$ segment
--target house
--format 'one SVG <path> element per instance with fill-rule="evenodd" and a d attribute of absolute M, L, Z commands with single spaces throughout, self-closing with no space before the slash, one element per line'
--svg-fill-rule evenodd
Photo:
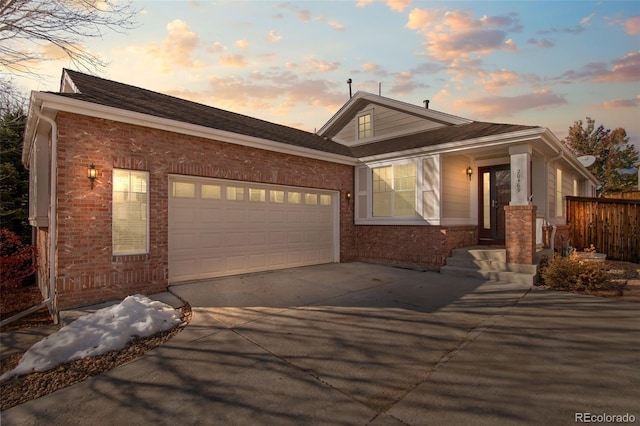
<path fill-rule="evenodd" d="M 564 226 L 563 197 L 567 195 L 593 195 L 596 181 L 550 131 L 541 127 L 479 122 L 359 91 L 315 134 L 66 69 L 62 73 L 60 92 L 32 92 L 22 159 L 30 171 L 30 218 L 40 255 L 38 278 L 46 296 L 63 308 L 120 298 L 136 292 L 149 293 L 164 291 L 170 284 L 221 276 L 331 262 L 366 261 L 440 269 L 454 248 L 484 244 L 504 245 L 509 265 L 533 265 L 535 251 L 542 243 L 541 224 Z"/>

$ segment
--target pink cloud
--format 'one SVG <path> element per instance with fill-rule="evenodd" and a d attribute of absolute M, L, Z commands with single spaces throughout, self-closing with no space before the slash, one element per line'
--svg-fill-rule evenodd
<path fill-rule="evenodd" d="M 545 48 L 550 48 L 556 46 L 553 42 L 546 39 L 543 39 L 539 40 L 535 38 L 531 38 L 527 40 L 527 43 L 538 47 Z"/>
<path fill-rule="evenodd" d="M 612 61 L 613 67 L 609 68 L 607 64 L 603 62 L 595 62 L 584 65 L 581 69 L 575 70 L 570 70 L 562 74 L 558 79 L 566 83 L 570 83 L 583 80 L 589 80 L 598 83 L 640 81 L 640 52 L 630 53 L 618 60 Z"/>
<path fill-rule="evenodd" d="M 454 103 L 454 106 L 460 107 L 464 107 L 471 110 L 473 115 L 490 119 L 501 116 L 510 116 L 516 113 L 532 109 L 542 110 L 556 106 L 568 103 L 562 96 L 555 94 L 547 89 L 536 92 L 527 94 L 508 97 L 509 96 L 488 96 L 467 100 L 461 100 Z"/>
<path fill-rule="evenodd" d="M 606 109 L 632 108 L 636 108 L 636 107 L 640 106 L 640 95 L 633 99 L 616 99 L 608 101 L 603 102 L 602 106 Z"/>
<path fill-rule="evenodd" d="M 508 35 L 509 31 L 518 31 L 522 28 L 515 15 L 497 16 L 484 16 L 479 19 L 474 19 L 472 12 L 462 10 L 445 12 L 419 9 L 414 9 L 409 14 L 406 27 L 414 30 L 423 35 L 425 39 L 424 45 L 430 57 L 439 61 L 453 63 L 462 58 L 468 58 L 472 55 L 479 56 L 485 55 L 495 51 L 517 51 L 516 45 Z"/>
<path fill-rule="evenodd" d="M 226 55 L 221 55 L 218 59 L 221 65 L 229 67 L 245 67 L 247 64 L 247 60 L 243 55 L 233 54 Z"/>
<path fill-rule="evenodd" d="M 627 33 L 628 34 L 632 35 L 639 34 L 640 32 L 640 15 L 636 15 L 636 16 L 629 17 L 625 22 L 625 29 Z"/>
<path fill-rule="evenodd" d="M 619 60 L 613 61 L 614 65 L 610 71 L 597 76 L 592 80 L 595 82 L 621 82 L 636 81 L 640 80 L 640 52 L 631 53 Z"/>

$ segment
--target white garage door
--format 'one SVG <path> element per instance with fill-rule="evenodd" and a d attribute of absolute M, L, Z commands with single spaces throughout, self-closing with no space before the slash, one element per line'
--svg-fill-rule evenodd
<path fill-rule="evenodd" d="M 169 283 L 230 275 L 339 261 L 338 256 L 338 219 L 337 192 L 224 180 L 170 176 L 169 188 Z"/>

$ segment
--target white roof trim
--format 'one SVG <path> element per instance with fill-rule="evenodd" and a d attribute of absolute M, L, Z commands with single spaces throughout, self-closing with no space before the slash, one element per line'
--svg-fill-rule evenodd
<path fill-rule="evenodd" d="M 524 142 L 530 140 L 543 134 L 546 129 L 542 128 L 536 128 L 519 131 L 476 138 L 417 148 L 381 154 L 359 158 L 363 162 L 368 162 L 425 154 L 433 154 L 448 153 L 477 148 L 483 148 L 501 145 L 505 145 Z"/>
<path fill-rule="evenodd" d="M 33 92 L 32 97 L 32 107 L 37 107 L 40 103 L 43 109 L 68 112 L 152 128 L 214 140 L 250 147 L 337 163 L 351 165 L 358 164 L 358 160 L 354 158 L 337 154 L 324 152 L 261 138 L 243 135 L 231 132 L 154 116 L 102 105 L 80 100 L 63 97 L 54 94 L 39 92 Z"/>
<path fill-rule="evenodd" d="M 467 124 L 473 121 L 465 118 L 422 107 L 393 99 L 361 91 L 358 91 L 351 99 L 340 108 L 318 132 L 319 135 L 323 135 L 336 125 L 346 116 L 351 116 L 351 110 L 361 102 L 370 102 L 391 108 L 396 110 L 405 111 L 406 113 L 454 125 L 459 124 Z"/>

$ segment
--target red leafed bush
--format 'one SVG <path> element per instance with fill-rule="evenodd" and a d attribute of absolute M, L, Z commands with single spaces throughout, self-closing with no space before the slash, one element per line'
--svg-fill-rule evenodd
<path fill-rule="evenodd" d="M 33 274 L 37 269 L 36 257 L 37 255 L 36 248 L 31 245 L 23 243 L 15 233 L 7 229 L 0 229 L 0 286 L 15 287 L 21 284 L 23 279 Z"/>

